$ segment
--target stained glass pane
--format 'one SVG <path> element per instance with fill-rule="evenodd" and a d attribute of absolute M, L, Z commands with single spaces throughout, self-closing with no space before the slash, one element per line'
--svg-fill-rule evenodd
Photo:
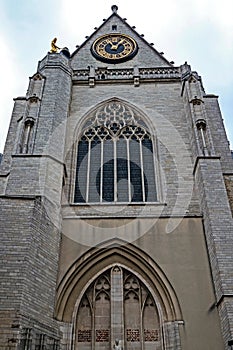
<path fill-rule="evenodd" d="M 87 168 L 88 148 L 88 141 L 84 140 L 80 140 L 78 144 L 77 166 L 76 178 L 75 191 L 74 201 L 77 203 L 83 203 L 87 200 L 85 200 L 86 194 L 86 188 Z"/>
<path fill-rule="evenodd" d="M 152 141 L 148 138 L 150 137 L 145 137 L 142 142 L 143 163 L 144 171 L 145 194 L 145 200 L 148 202 L 152 202 L 157 200 L 156 186 L 155 181 L 154 163 L 153 156 L 153 150 Z"/>
<path fill-rule="evenodd" d="M 142 188 L 141 166 L 140 161 L 140 145 L 138 141 L 136 140 L 130 140 L 129 144 L 130 156 L 130 176 L 131 190 L 131 194 L 132 202 L 139 202 L 143 201 Z"/>
<path fill-rule="evenodd" d="M 114 201 L 114 157 L 113 142 L 114 141 L 110 140 L 104 142 L 104 152 L 103 173 L 103 201 L 111 202 Z"/>
<path fill-rule="evenodd" d="M 127 150 L 127 144 L 125 139 L 120 139 L 117 143 L 117 200 L 120 202 L 127 202 L 129 201 L 128 190 L 128 171 Z"/>
<path fill-rule="evenodd" d="M 89 187 L 89 202 L 99 202 L 100 200 L 100 178 L 98 177 L 98 173 L 101 166 L 101 142 L 99 138 L 97 138 L 91 142 L 91 146 L 90 165 L 90 171 L 89 182 L 90 180 Z"/>

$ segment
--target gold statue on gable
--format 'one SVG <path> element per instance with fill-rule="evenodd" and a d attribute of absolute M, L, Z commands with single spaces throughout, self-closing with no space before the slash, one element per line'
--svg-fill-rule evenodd
<path fill-rule="evenodd" d="M 52 41 L 51 44 L 51 48 L 50 53 L 57 53 L 60 49 L 56 44 L 57 40 L 56 36 Z"/>

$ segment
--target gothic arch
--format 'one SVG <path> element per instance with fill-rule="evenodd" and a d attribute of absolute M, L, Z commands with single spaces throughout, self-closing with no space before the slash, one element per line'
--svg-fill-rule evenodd
<path fill-rule="evenodd" d="M 142 349 L 150 349 L 156 346 L 156 349 L 164 349 L 164 341 L 163 328 L 164 322 L 162 312 L 159 304 L 153 292 L 150 292 L 148 288 L 138 275 L 131 270 L 120 264 L 114 264 L 98 275 L 95 279 L 83 292 L 77 300 L 73 313 L 72 324 L 72 349 L 82 349 L 83 344 L 88 349 L 96 348 L 100 349 L 113 348 L 115 339 L 120 339 L 120 343 L 127 349 Z M 116 310 L 116 314 L 112 314 L 112 310 Z M 91 303 L 86 303 L 89 298 Z"/>
<path fill-rule="evenodd" d="M 182 315 L 178 299 L 174 290 L 166 275 L 158 265 L 140 249 L 131 244 L 126 243 L 117 239 L 109 241 L 99 247 L 92 248 L 74 263 L 67 272 L 61 281 L 58 286 L 57 294 L 56 311 L 55 315 L 58 320 L 68 322 L 72 322 L 74 310 L 77 305 L 77 301 L 82 297 L 84 292 L 97 277 L 114 265 L 119 265 L 131 272 L 143 282 L 155 299 L 161 311 L 161 317 L 164 322 L 172 322 L 182 320 Z"/>
<path fill-rule="evenodd" d="M 137 202 L 141 203 L 150 202 L 157 202 L 161 200 L 161 191 L 158 160 L 158 151 L 156 135 L 153 125 L 149 118 L 141 110 L 127 102 L 115 97 L 98 104 L 85 115 L 78 124 L 74 132 L 72 163 L 72 169 L 70 199 L 71 202 L 79 204 L 86 203 L 122 203 Z"/>

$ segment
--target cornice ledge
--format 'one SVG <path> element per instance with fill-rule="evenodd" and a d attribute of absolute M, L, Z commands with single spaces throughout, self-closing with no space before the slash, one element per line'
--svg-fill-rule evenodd
<path fill-rule="evenodd" d="M 195 161 L 193 171 L 193 175 L 195 175 L 197 166 L 200 160 L 203 159 L 207 160 L 210 159 L 216 159 L 220 160 L 222 158 L 219 156 L 197 156 Z"/>

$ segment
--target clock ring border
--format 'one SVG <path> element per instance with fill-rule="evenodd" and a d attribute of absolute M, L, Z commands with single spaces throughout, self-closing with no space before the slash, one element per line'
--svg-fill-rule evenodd
<path fill-rule="evenodd" d="M 105 34 L 97 38 L 93 43 L 91 47 L 91 52 L 94 57 L 100 61 L 107 63 L 113 63 L 111 64 L 121 63 L 130 60 L 137 54 L 138 50 L 138 45 L 135 39 L 134 39 L 130 36 L 126 34 L 116 33 L 108 33 L 110 34 Z M 110 58 L 102 56 L 98 53 L 96 52 L 95 48 L 97 44 L 100 40 L 104 40 L 105 38 L 112 37 L 117 37 L 115 36 L 123 37 L 121 38 L 126 38 L 131 41 L 131 42 L 133 45 L 133 49 L 131 53 L 130 53 L 126 56 L 118 58 Z"/>

